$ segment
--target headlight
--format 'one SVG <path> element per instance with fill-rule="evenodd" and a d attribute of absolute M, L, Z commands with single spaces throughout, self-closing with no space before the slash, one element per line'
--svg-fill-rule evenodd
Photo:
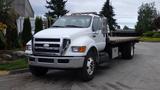
<path fill-rule="evenodd" d="M 31 45 L 26 45 L 26 50 L 32 50 L 32 49 Z"/>
<path fill-rule="evenodd" d="M 86 46 L 72 46 L 72 52 L 78 52 L 82 53 L 86 51 Z"/>

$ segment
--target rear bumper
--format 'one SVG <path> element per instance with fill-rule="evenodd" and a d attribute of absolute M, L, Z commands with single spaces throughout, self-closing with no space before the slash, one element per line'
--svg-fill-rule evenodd
<path fill-rule="evenodd" d="M 35 56 L 28 56 L 29 65 L 34 66 L 44 67 L 49 68 L 64 69 L 76 69 L 81 68 L 83 67 L 84 59 L 86 57 L 49 57 Z"/>

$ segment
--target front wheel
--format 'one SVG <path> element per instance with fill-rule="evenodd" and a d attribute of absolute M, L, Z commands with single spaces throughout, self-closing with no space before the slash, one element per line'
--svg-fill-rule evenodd
<path fill-rule="evenodd" d="M 96 60 L 94 59 L 96 59 L 94 54 L 92 53 L 94 52 L 88 52 L 87 56 L 85 58 L 84 65 L 81 72 L 82 74 L 82 78 L 84 81 L 88 81 L 93 79 L 94 77 L 95 69 L 96 65 L 95 62 Z"/>
<path fill-rule="evenodd" d="M 36 77 L 47 75 L 45 74 L 49 71 L 48 70 L 47 68 L 37 67 L 33 66 L 29 66 L 29 69 L 31 73 L 35 76 L 38 76 Z"/>

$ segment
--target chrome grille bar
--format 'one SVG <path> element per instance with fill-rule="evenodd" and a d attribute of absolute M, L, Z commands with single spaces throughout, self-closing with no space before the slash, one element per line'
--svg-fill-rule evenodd
<path fill-rule="evenodd" d="M 33 42 L 34 49 L 33 52 L 34 50 L 34 55 L 39 55 L 40 56 L 44 55 L 51 56 L 57 56 L 61 54 L 61 44 L 62 42 L 61 41 L 63 40 L 55 38 L 50 39 L 42 38 L 35 38 Z"/>

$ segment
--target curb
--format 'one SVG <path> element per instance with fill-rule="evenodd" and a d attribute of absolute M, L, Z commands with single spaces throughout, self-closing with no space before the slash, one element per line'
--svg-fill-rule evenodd
<path fill-rule="evenodd" d="M 29 69 L 27 68 L 23 69 L 19 69 L 10 71 L 9 72 L 8 76 L 9 75 L 17 74 L 29 72 Z"/>

